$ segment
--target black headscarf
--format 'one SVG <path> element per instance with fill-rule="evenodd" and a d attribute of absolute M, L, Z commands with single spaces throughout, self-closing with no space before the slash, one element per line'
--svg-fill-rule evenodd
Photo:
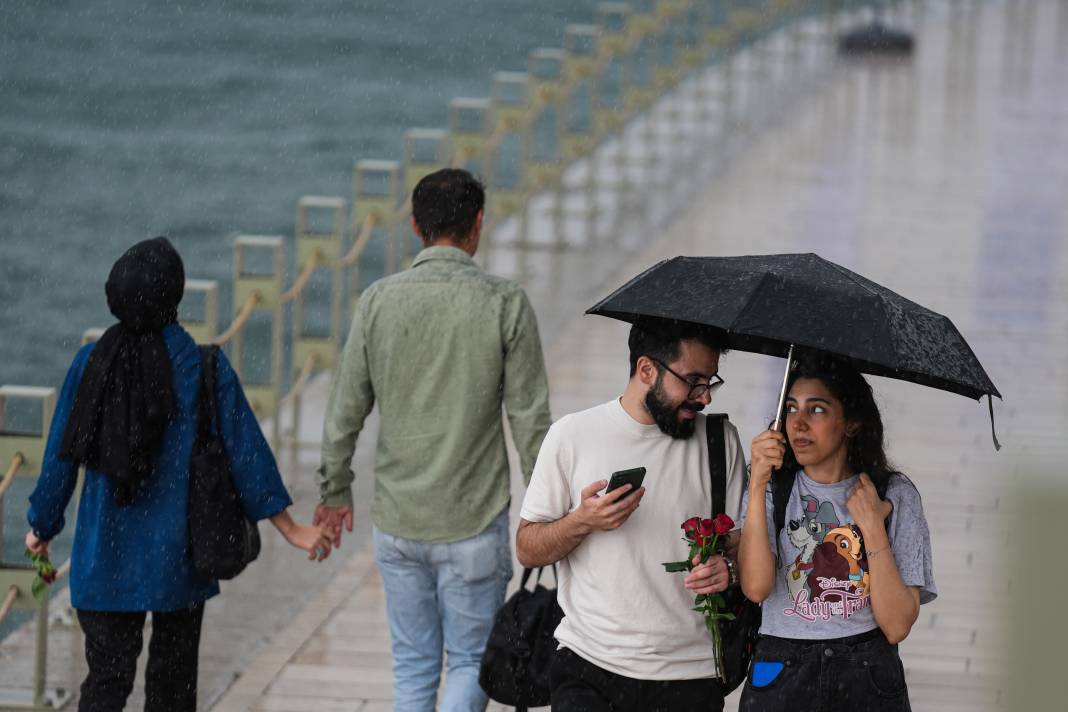
<path fill-rule="evenodd" d="M 120 321 L 106 330 L 91 352 L 75 398 L 61 446 L 61 457 L 106 474 L 114 480 L 117 501 L 122 505 L 132 501 L 153 467 L 166 428 L 176 413 L 170 358 L 161 329 L 177 320 L 177 309 L 183 295 L 185 279 L 183 263 L 178 253 L 164 236 L 134 244 L 112 267 L 106 286 L 108 309 Z"/>

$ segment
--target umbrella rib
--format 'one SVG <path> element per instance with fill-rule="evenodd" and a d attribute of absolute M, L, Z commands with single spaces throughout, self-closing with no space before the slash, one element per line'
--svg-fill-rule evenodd
<path fill-rule="evenodd" d="M 878 297 L 885 302 L 882 294 L 856 279 L 857 275 L 835 263 L 828 260 L 822 260 L 827 264 L 839 272 L 848 279 L 872 294 Z"/>
<path fill-rule="evenodd" d="M 731 324 L 726 330 L 729 333 L 737 333 L 734 328 L 741 319 L 749 310 L 758 294 L 761 293 L 766 283 L 773 277 L 773 273 L 765 271 L 761 276 L 760 282 L 750 292 L 745 303 L 736 313 L 735 318 Z"/>

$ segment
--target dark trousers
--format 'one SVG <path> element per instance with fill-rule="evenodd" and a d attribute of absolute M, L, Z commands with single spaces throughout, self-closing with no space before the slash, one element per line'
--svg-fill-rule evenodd
<path fill-rule="evenodd" d="M 103 612 L 78 610 L 77 614 L 84 636 L 88 674 L 81 687 L 79 712 L 117 712 L 123 709 L 134 684 L 137 662 L 142 646 L 146 612 Z M 204 607 L 202 603 L 185 610 L 152 613 L 152 630 L 145 680 L 145 712 L 196 712 L 198 651 Z"/>
<path fill-rule="evenodd" d="M 743 690 L 739 712 L 821 712 L 825 710 L 864 710 L 868 712 L 908 712 L 910 707 L 902 663 L 896 645 L 890 645 L 881 632 L 877 630 L 870 633 L 827 641 L 782 639 L 764 635 L 758 643 Z"/>
<path fill-rule="evenodd" d="M 724 695 L 721 681 L 716 678 L 662 681 L 633 679 L 607 671 L 587 661 L 566 648 L 561 648 L 554 656 L 550 672 L 551 692 L 551 708 L 555 712 L 722 712 Z"/>

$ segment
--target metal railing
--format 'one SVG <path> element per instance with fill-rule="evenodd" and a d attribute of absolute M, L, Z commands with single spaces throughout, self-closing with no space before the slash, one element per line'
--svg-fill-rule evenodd
<path fill-rule="evenodd" d="M 448 128 L 412 128 L 405 133 L 402 160 L 359 160 L 354 165 L 351 210 L 343 197 L 304 196 L 298 201 L 295 224 L 296 276 L 288 289 L 283 288 L 285 237 L 241 235 L 233 239 L 232 320 L 219 333 L 219 285 L 213 281 L 188 279 L 186 291 L 204 294 L 204 317 L 181 322 L 198 342 L 225 346 L 255 413 L 270 426 L 270 441 L 277 454 L 286 446 L 301 447 L 302 401 L 316 374 L 335 368 L 345 334 L 344 324 L 366 286 L 370 263 L 376 263 L 385 275 L 408 267 L 416 241 L 409 227 L 412 189 L 422 177 L 444 166 L 467 167 L 482 175 L 487 185 L 488 201 L 481 258 L 485 263 L 496 250 L 589 249 L 600 245 L 601 235 L 614 235 L 642 179 L 633 177 L 635 168 L 653 176 L 673 146 L 683 145 L 714 111 L 730 119 L 739 72 L 731 66 L 733 53 L 744 47 L 755 47 L 754 75 L 767 72 L 768 52 L 759 42 L 785 28 L 791 33 L 784 62 L 796 62 L 804 43 L 813 40 L 830 45 L 839 19 L 873 4 L 862 0 L 636 0 L 632 4 L 609 2 L 598 5 L 595 23 L 566 26 L 562 48 L 536 48 L 527 56 L 527 71 L 493 73 L 488 97 L 456 98 L 448 104 Z M 0 502 L 16 476 L 38 476 L 55 400 L 55 389 L 2 386 L 0 390 L 0 462 L 11 463 L 0 484 Z M 30 693 L 0 690 L 0 707 L 34 708 L 65 703 L 63 692 L 44 690 L 48 601 L 35 601 L 29 593 L 33 574 L 25 567 L 0 563 L 0 618 L 20 608 L 36 612 L 36 665 Z M 270 350 L 266 379 L 246 378 L 246 338 L 257 314 L 269 318 Z M 36 434 L 6 431 L 3 406 L 11 398 L 39 400 L 42 425 Z M 306 334 L 309 286 L 324 272 L 331 282 L 326 334 Z M 640 119 L 689 81 L 693 110 L 668 107 L 664 124 Z M 534 203 L 549 206 L 551 238 L 534 242 L 529 231 Z M 717 60 L 724 65 L 722 86 L 711 91 L 695 76 Z M 597 198 L 607 191 L 618 208 L 613 225 L 598 228 L 603 211 Z M 586 221 L 579 243 L 564 238 L 564 223 L 575 218 Z M 246 268 L 251 252 L 266 253 L 271 270 L 257 273 Z M 568 205 L 568 193 L 580 191 L 588 198 L 578 211 Z M 283 395 L 285 349 L 290 355 L 292 381 Z M 815 34 L 801 31 L 808 18 L 822 18 Z M 584 163 L 578 182 L 568 184 L 569 168 Z M 83 341 L 99 339 L 101 329 L 86 330 Z M 281 415 L 288 408 L 289 431 L 283 432 Z M 69 560 L 58 570 L 61 578 L 71 570 Z M 289 343 L 284 342 L 287 315 L 291 324 Z M 627 150 L 637 140 L 643 150 Z"/>

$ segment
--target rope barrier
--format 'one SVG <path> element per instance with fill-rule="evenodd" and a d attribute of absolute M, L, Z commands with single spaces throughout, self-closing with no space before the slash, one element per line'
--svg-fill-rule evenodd
<path fill-rule="evenodd" d="M 12 460 L 10 467 L 0 482 L 0 501 L 12 484 L 15 476 L 17 472 L 24 463 L 24 456 L 20 453 L 16 453 Z"/>
<path fill-rule="evenodd" d="M 279 409 L 291 400 L 302 393 L 319 359 L 317 355 L 311 353 L 305 361 L 300 373 L 290 389 L 279 401 Z"/>
<path fill-rule="evenodd" d="M 2 604 L 0 604 L 0 623 L 2 623 L 9 612 L 11 610 L 18 595 L 18 587 L 14 585 L 11 585 L 8 592 L 5 597 Z"/>
<path fill-rule="evenodd" d="M 306 262 L 292 287 L 281 295 L 279 301 L 283 304 L 293 301 L 301 295 L 313 275 L 321 260 L 320 254 L 317 250 Z"/>
<path fill-rule="evenodd" d="M 259 292 L 253 292 L 246 300 L 244 304 L 232 323 L 223 333 L 216 337 L 212 343 L 219 346 L 223 346 L 227 343 L 243 328 L 250 317 L 256 305 L 261 299 Z"/>
<path fill-rule="evenodd" d="M 356 264 L 370 240 L 377 221 L 376 217 L 373 213 L 369 213 L 365 218 L 361 225 L 352 247 L 346 255 L 341 260 L 342 267 L 350 267 Z"/>
<path fill-rule="evenodd" d="M 468 151 L 462 150 L 455 151 L 455 153 L 449 165 L 452 168 L 462 168 L 467 161 L 473 157 Z"/>
<path fill-rule="evenodd" d="M 502 124 L 498 124 L 494 131 L 487 140 L 487 153 L 491 153 L 499 148 L 500 144 L 508 133 L 509 129 Z"/>

